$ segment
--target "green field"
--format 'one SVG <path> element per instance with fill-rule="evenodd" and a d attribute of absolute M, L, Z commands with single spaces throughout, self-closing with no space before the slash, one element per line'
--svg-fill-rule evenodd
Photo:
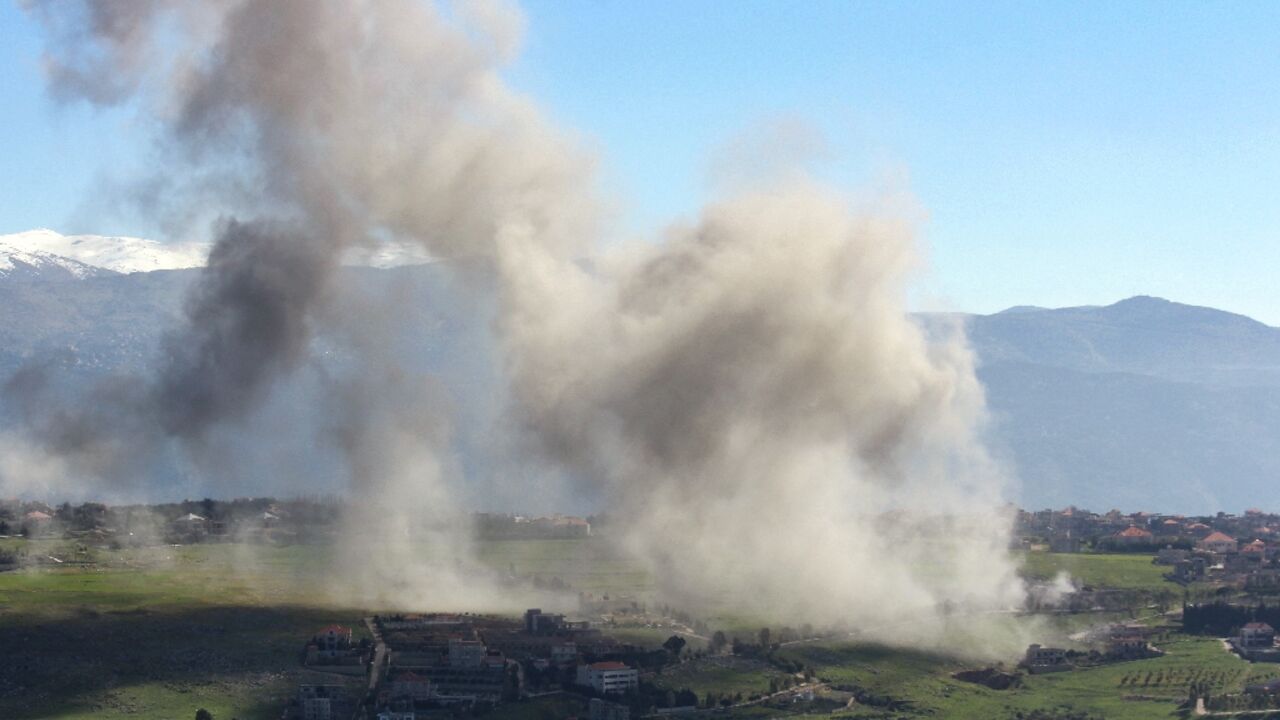
<path fill-rule="evenodd" d="M 326 607 L 313 601 L 321 558 L 314 548 L 276 548 L 247 563 L 241 549 L 227 544 L 173 548 L 150 548 L 145 551 L 100 552 L 101 567 L 49 568 L 0 574 L 0 646 L 32 650 L 6 653 L 0 661 L 0 718 L 189 718 L 202 706 L 221 718 L 277 718 L 286 699 L 305 674 L 298 661 L 302 643 L 318 628 L 336 621 L 362 630 L 359 610 Z M 68 555 L 60 544 L 38 544 L 40 551 Z"/>
<path fill-rule="evenodd" d="M 1014 718 L 1017 714 L 1066 708 L 1112 718 L 1174 718 L 1176 701 L 1184 697 L 1191 679 L 1210 680 L 1220 691 L 1240 691 L 1249 675 L 1262 676 L 1275 671 L 1257 668 L 1224 651 L 1218 640 L 1175 636 L 1161 645 L 1167 652 L 1166 657 L 1120 663 L 1069 672 L 1025 677 L 1021 688 L 1000 691 L 956 680 L 951 673 L 974 666 L 945 656 L 872 646 L 825 644 L 788 649 L 787 655 L 815 667 L 819 676 L 834 683 L 864 688 L 874 693 L 910 703 L 910 715 L 969 718 Z"/>
<path fill-rule="evenodd" d="M 128 718 L 190 718 L 202 706 L 221 720 L 274 720 L 297 684 L 310 675 L 298 662 L 302 644 L 315 629 L 336 621 L 364 630 L 359 619 L 371 609 L 338 606 L 324 589 L 334 579 L 325 546 L 249 546 L 218 544 L 115 550 L 90 549 L 70 541 L 4 541 L 45 565 L 0 575 L 0 644 L 11 651 L 0 656 L 0 718 L 121 719 Z M 924 650 L 908 651 L 849 641 L 806 642 L 783 647 L 778 656 L 811 667 L 822 680 L 900 702 L 893 711 L 870 705 L 836 713 L 846 717 L 1014 717 L 1020 712 L 1069 707 L 1113 718 L 1168 718 L 1192 679 L 1209 680 L 1222 691 L 1238 691 L 1248 677 L 1265 674 L 1225 652 L 1216 640 L 1173 635 L 1165 641 L 1166 657 L 1053 675 L 1028 677 L 1020 689 L 998 691 L 952 679 L 951 674 L 975 663 Z M 598 539 L 481 542 L 478 556 L 489 568 L 547 582 L 557 579 L 574 591 L 649 599 L 654 588 L 645 570 Z M 1051 578 L 1063 569 L 1087 585 L 1140 589 L 1170 588 L 1147 556 L 1027 554 L 1025 562 L 1028 578 Z M 761 661 L 738 658 L 708 658 L 666 670 L 651 680 L 661 687 L 748 696 L 764 692 L 783 672 Z M 581 711 L 573 699 L 549 698 L 504 708 L 499 717 L 554 718 Z M 1118 618 L 1110 615 L 1080 614 L 1037 619 L 1043 639 L 1057 641 L 1082 628 Z M 995 616 L 963 623 L 973 636 L 1018 638 L 1026 620 Z M 669 628 L 636 626 L 616 630 L 622 640 L 655 647 L 672 632 Z M 806 705 L 738 708 L 727 717 L 773 717 L 803 715 Z M 716 628 L 751 637 L 759 624 L 724 613 L 704 618 Z M 691 638 L 690 650 L 704 646 Z"/>
<path fill-rule="evenodd" d="M 1023 554 L 1023 572 L 1026 577 L 1039 580 L 1051 580 L 1059 573 L 1065 571 L 1081 584 L 1095 587 L 1156 590 L 1161 589 L 1175 589 L 1179 587 L 1167 581 L 1162 576 L 1169 568 L 1152 563 L 1152 555 L 1027 552 Z"/>

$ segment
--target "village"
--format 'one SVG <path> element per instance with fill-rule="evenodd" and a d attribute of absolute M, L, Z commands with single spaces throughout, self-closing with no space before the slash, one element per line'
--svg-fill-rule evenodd
<path fill-rule="evenodd" d="M 303 684 L 283 717 L 293 720 L 329 720 L 335 718 L 368 717 L 380 720 L 404 720 L 474 714 L 520 699 L 569 691 L 588 699 L 591 719 L 626 720 L 641 694 L 640 668 L 664 662 L 669 649 L 654 653 L 620 643 L 584 621 L 570 620 L 563 615 L 530 608 L 521 621 L 466 614 L 401 614 L 366 618 L 369 637 L 354 643 L 352 628 L 335 625 L 319 630 L 306 645 L 304 662 L 310 669 L 368 678 L 355 688 L 342 684 Z M 645 697 L 641 705 L 655 701 Z"/>
<path fill-rule="evenodd" d="M 1154 563 L 1167 567 L 1167 579 L 1184 587 L 1197 583 L 1212 583 L 1215 589 L 1228 588 L 1248 592 L 1280 591 L 1280 516 L 1252 508 L 1239 515 L 1220 513 L 1211 516 L 1191 517 L 1140 512 L 1126 515 L 1117 510 L 1101 514 L 1071 507 L 1061 510 L 1017 511 L 1016 542 L 1021 550 L 1060 553 L 1102 552 L 1152 554 Z"/>
<path fill-rule="evenodd" d="M 768 709 L 782 715 L 795 708 L 832 712 L 864 706 L 909 712 L 913 702 L 804 662 L 804 648 L 842 642 L 847 629 L 802 627 L 726 627 L 658 603 L 652 595 L 584 590 L 559 577 L 521 571 L 514 566 L 494 573 L 514 592 L 534 587 L 555 591 L 556 608 L 527 608 L 522 615 L 477 614 L 464 607 L 369 613 L 356 623 L 344 615 L 295 637 L 296 663 L 303 675 L 277 710 L 281 720 L 411 720 L 476 716 L 519 717 L 518 708 L 554 705 L 573 717 L 608 720 Z M 1035 678 L 1112 673 L 1130 698 L 1165 697 L 1176 691 L 1180 705 L 1206 713 L 1280 708 L 1280 602 L 1280 516 L 1255 510 L 1194 517 L 1065 509 L 1034 511 L 1015 510 L 1011 552 L 1024 558 L 1028 595 L 1020 614 L 1050 618 L 1072 632 L 1038 637 L 1011 663 L 962 663 L 948 672 L 951 679 L 997 692 L 1021 692 Z M 264 548 L 322 547 L 338 535 L 342 504 L 334 499 L 191 501 L 159 506 L 56 505 L 14 500 L 0 502 L 0 531 L 9 538 L 0 561 L 3 569 L 93 569 L 112 548 L 234 548 L 246 543 Z M 608 542 L 608 517 L 474 513 L 475 536 L 506 547 L 582 548 Z M 1160 661 L 1195 638 L 1215 639 L 1217 656 L 1248 664 L 1235 690 L 1205 683 L 1195 671 L 1166 671 Z M 1114 562 L 1151 580 L 1134 583 L 1070 571 Z M 724 685 L 739 672 L 745 680 Z M 708 686 L 708 672 L 721 679 Z"/>

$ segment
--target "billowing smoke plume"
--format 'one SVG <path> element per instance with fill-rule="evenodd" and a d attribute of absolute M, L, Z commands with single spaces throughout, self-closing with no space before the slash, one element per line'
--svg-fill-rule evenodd
<path fill-rule="evenodd" d="M 126 404 L 136 435 L 174 437 L 197 444 L 209 428 L 242 419 L 277 382 L 306 363 L 313 329 L 337 302 L 334 278 L 343 251 L 393 240 L 419 244 L 438 259 L 476 258 L 498 270 L 498 338 L 511 384 L 512 412 L 549 460 L 592 490 L 622 523 L 631 547 L 649 562 L 667 592 L 703 601 L 727 598 L 762 614 L 881 627 L 912 617 L 925 633 L 953 610 L 984 611 L 1017 604 L 1018 585 L 1003 552 L 1008 522 L 997 513 L 1002 477 L 981 449 L 982 394 L 963 340 L 929 343 L 904 314 L 903 289 L 914 259 L 909 226 L 884 210 L 856 210 L 832 193 L 793 176 L 714 205 L 660 242 L 603 251 L 590 159 L 499 78 L 503 63 L 515 55 L 523 19 L 510 6 L 484 2 L 442 7 L 418 0 L 86 0 L 29 3 L 51 28 L 49 75 L 58 96 L 133 105 L 158 122 L 159 218 L 217 219 L 220 232 L 209 266 L 189 302 L 186 324 L 167 341 L 160 376 Z M 399 592 L 462 581 L 439 570 L 469 553 L 456 522 L 461 474 L 449 457 L 449 411 L 429 380 L 398 368 L 377 338 L 351 338 L 352 373 L 331 379 L 332 441 L 348 461 L 353 494 L 367 502 L 351 526 L 378 532 L 354 547 L 364 584 Z M 79 433 L 96 447 L 114 432 L 102 419 L 71 413 Z M 402 568 L 423 543 L 432 546 L 434 582 Z M 75 455 L 75 442 L 52 451 Z"/>
<path fill-rule="evenodd" d="M 908 627 L 936 636 L 939 609 L 989 609 L 1017 603 L 1021 590 L 1010 565 L 1000 563 L 1008 521 L 997 514 L 1003 477 L 977 442 L 984 398 L 961 340 L 929 344 L 904 311 L 905 278 L 914 260 L 909 226 L 892 218 L 852 211 L 841 198 L 805 182 L 793 181 L 713 205 L 693 227 L 678 228 L 660 245 L 643 247 L 590 274 L 566 263 L 537 262 L 534 253 L 513 255 L 507 271 L 514 309 L 508 316 L 515 386 L 529 420 L 555 457 L 605 487 L 622 514 L 635 549 L 650 560 L 669 593 L 702 594 L 773 617 L 802 617 L 830 622 L 856 617 L 902 637 L 905 630 L 884 623 L 913 620 Z"/>

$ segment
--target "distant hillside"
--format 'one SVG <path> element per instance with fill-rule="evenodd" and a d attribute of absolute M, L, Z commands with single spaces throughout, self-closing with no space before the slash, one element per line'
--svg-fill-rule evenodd
<path fill-rule="evenodd" d="M 1240 315 L 1148 297 L 1136 297 L 1107 306 L 1054 309 L 1023 308 L 966 319 L 970 339 L 981 360 L 979 376 L 986 387 L 994 421 L 993 440 L 1016 463 L 1024 503 L 1033 507 L 1077 505 L 1090 507 L 1194 511 L 1274 506 L 1273 489 L 1280 476 L 1280 330 Z"/>
<path fill-rule="evenodd" d="M 1105 307 L 1082 307 L 1051 310 L 1022 307 L 987 316 L 972 316 L 968 334 L 987 364 L 1019 362 L 1090 372 L 1125 372 L 1177 380 L 1245 385 L 1280 385 L 1280 331 L 1244 316 L 1213 309 L 1182 304 L 1140 295 Z"/>

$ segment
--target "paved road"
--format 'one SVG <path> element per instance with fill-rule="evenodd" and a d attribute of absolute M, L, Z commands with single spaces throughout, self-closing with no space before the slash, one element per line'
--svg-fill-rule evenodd
<path fill-rule="evenodd" d="M 374 640 L 375 646 L 375 653 L 371 663 L 371 668 L 369 674 L 369 693 L 375 693 L 381 679 L 381 675 L 385 667 L 386 653 L 386 647 L 378 628 L 372 617 L 366 617 L 364 621 Z"/>

